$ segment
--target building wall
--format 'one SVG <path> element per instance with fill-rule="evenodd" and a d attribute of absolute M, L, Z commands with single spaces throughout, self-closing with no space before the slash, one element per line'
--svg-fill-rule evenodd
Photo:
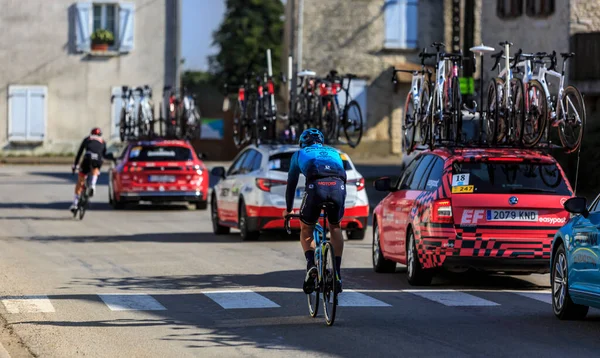
<path fill-rule="evenodd" d="M 302 67 L 313 70 L 319 75 L 324 75 L 334 68 L 341 73 L 354 73 L 368 80 L 367 99 L 367 131 L 364 136 L 365 143 L 374 142 L 387 146 L 391 152 L 398 153 L 400 149 L 400 126 L 402 115 L 402 108 L 410 84 L 405 84 L 399 88 L 399 92 L 394 92 L 391 80 L 391 66 L 409 62 L 418 63 L 418 54 L 420 50 L 384 50 L 385 29 L 384 0 L 304 0 L 304 16 L 302 56 Z M 427 47 L 433 42 L 442 40 L 444 27 L 442 11 L 443 3 L 438 0 L 420 0 L 419 5 L 419 40 L 418 48 Z M 287 37 L 290 30 L 288 26 Z M 296 6 L 299 0 L 295 0 Z"/>
<path fill-rule="evenodd" d="M 75 23 L 74 0 L 33 1 L 11 0 L 0 0 L 0 31 L 3 35 L 0 39 L 0 90 L 0 149 L 4 152 L 72 152 L 93 126 L 101 126 L 107 138 L 111 132 L 111 104 L 110 99 L 112 87 L 124 85 L 137 86 L 148 84 L 153 88 L 155 102 L 159 102 L 165 80 L 165 58 L 173 58 L 174 54 L 166 52 L 166 9 L 173 2 L 166 0 L 131 0 L 135 5 L 135 40 L 133 52 L 114 57 L 92 57 L 74 52 Z M 7 103 L 9 85 L 43 85 L 48 87 L 46 137 L 43 145 L 32 147 L 15 147 L 8 143 L 8 112 Z"/>

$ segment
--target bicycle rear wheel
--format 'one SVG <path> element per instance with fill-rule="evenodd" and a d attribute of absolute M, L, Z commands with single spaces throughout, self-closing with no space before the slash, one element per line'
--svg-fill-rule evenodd
<path fill-rule="evenodd" d="M 315 287 L 315 289 L 313 293 L 309 294 L 307 294 L 307 300 L 309 311 L 310 316 L 314 318 L 315 317 L 317 316 L 318 312 L 320 296 L 320 287 Z M 315 261 L 319 266 L 319 261 L 317 257 L 317 252 L 315 252 Z"/>
<path fill-rule="evenodd" d="M 239 148 L 242 144 L 244 139 L 244 134 L 245 126 L 244 119 L 245 121 L 242 103 L 238 100 L 236 106 L 234 110 L 233 121 L 233 140 L 235 145 Z"/>
<path fill-rule="evenodd" d="M 512 106 L 511 113 L 512 118 L 509 123 L 511 136 L 507 139 L 515 144 L 521 144 L 523 136 L 525 109 L 524 93 L 523 84 L 521 80 L 517 78 L 513 78 L 510 83 L 511 87 Z"/>
<path fill-rule="evenodd" d="M 561 110 L 558 114 L 562 120 L 559 125 L 558 131 L 561 142 L 567 153 L 570 153 L 578 149 L 581 144 L 583 135 L 586 117 L 584 102 L 581 94 L 577 88 L 573 86 L 568 86 L 565 90 L 561 105 Z M 564 118 L 561 118 L 564 112 Z"/>
<path fill-rule="evenodd" d="M 462 141 L 462 116 L 461 105 L 462 101 L 461 97 L 459 81 L 457 77 L 453 77 L 451 85 L 451 94 L 452 96 L 451 101 L 452 111 L 449 137 L 448 140 L 453 142 L 458 143 Z"/>
<path fill-rule="evenodd" d="M 404 110 L 404 114 L 403 118 L 401 131 L 402 135 L 402 151 L 408 154 L 412 152 L 414 148 L 414 140 L 416 129 L 416 121 L 418 114 L 418 109 L 414 108 L 413 95 L 412 91 L 409 91 L 405 101 Z"/>
<path fill-rule="evenodd" d="M 420 107 L 418 113 L 418 118 L 415 124 L 415 129 L 413 133 L 412 139 L 411 146 L 414 150 L 417 141 L 416 134 L 418 129 L 419 135 L 418 142 L 423 145 L 429 144 L 429 138 L 431 134 L 431 130 L 430 123 L 428 116 L 430 107 L 430 85 L 428 82 L 424 82 L 420 102 Z"/>
<path fill-rule="evenodd" d="M 525 114 L 522 139 L 524 146 L 529 147 L 536 146 L 543 137 L 547 120 L 547 101 L 542 84 L 536 80 L 531 80 L 527 85 L 525 103 Z"/>
<path fill-rule="evenodd" d="M 119 134 L 121 142 L 124 142 L 125 140 L 127 128 L 127 122 L 126 124 L 127 119 L 126 112 L 124 108 L 122 108 L 121 111 L 120 115 L 119 130 Z"/>
<path fill-rule="evenodd" d="M 326 242 L 323 246 L 322 267 L 322 286 L 323 294 L 322 298 L 326 322 L 328 326 L 332 326 L 335 320 L 337 304 L 338 303 L 337 296 L 337 287 L 338 283 L 336 277 L 335 262 L 335 256 L 333 247 L 330 242 Z"/>
<path fill-rule="evenodd" d="M 486 137 L 488 144 L 496 144 L 498 137 L 499 123 L 499 108 L 502 102 L 499 90 L 498 90 L 502 85 L 502 81 L 494 78 L 490 82 L 488 89 L 487 103 L 486 114 Z"/>
<path fill-rule="evenodd" d="M 361 109 L 357 101 L 352 100 L 344 109 L 343 121 L 342 122 L 344 130 L 345 135 L 348 143 L 350 147 L 355 148 L 359 144 L 362 137 L 363 131 L 363 119 Z"/>
<path fill-rule="evenodd" d="M 336 139 L 337 128 L 338 118 L 335 103 L 331 97 L 323 97 L 320 101 L 320 108 L 319 112 L 320 118 L 319 122 L 322 128 L 321 129 L 326 139 L 326 143 L 335 143 Z"/>

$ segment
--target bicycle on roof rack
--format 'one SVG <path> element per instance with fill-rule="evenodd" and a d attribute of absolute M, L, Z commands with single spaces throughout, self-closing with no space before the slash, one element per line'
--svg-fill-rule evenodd
<path fill-rule="evenodd" d="M 419 133 L 418 141 L 422 144 L 426 143 L 427 139 L 423 137 L 430 132 L 428 128 L 430 123 L 426 119 L 426 113 L 428 104 L 430 100 L 432 71 L 426 67 L 424 62 L 427 58 L 436 57 L 436 54 L 427 54 L 425 47 L 419 55 L 421 59 L 421 71 L 411 70 L 407 70 L 392 68 L 392 83 L 397 84 L 398 82 L 397 73 L 412 73 L 411 88 L 407 95 L 404 106 L 404 114 L 402 124 L 402 128 L 403 152 L 409 154 L 415 149 L 417 141 L 417 133 Z M 427 73 L 427 78 L 424 77 Z"/>
<path fill-rule="evenodd" d="M 488 87 L 487 118 L 487 143 L 496 144 L 505 142 L 509 144 L 520 144 L 522 138 L 525 109 L 524 92 L 522 83 L 518 78 L 514 78 L 512 69 L 516 66 L 511 65 L 510 48 L 513 44 L 507 41 L 498 44 L 505 49 L 491 56 L 495 61 L 492 71 L 498 68 L 498 76 L 492 79 Z M 499 66 L 502 58 L 504 61 L 504 69 Z"/>
<path fill-rule="evenodd" d="M 586 115 L 583 97 L 577 88 L 571 85 L 564 88 L 565 70 L 568 60 L 576 54 L 572 53 L 560 53 L 563 60 L 562 69 L 560 73 L 556 71 L 556 52 L 549 54 L 541 52 L 534 54 L 523 54 L 521 48 L 515 55 L 513 66 L 522 68 L 523 76 L 521 80 L 525 89 L 525 116 L 523 145 L 528 146 L 536 146 L 545 136 L 551 145 L 549 127 L 556 127 L 561 144 L 567 153 L 574 152 L 580 147 L 585 127 Z M 559 79 L 557 96 L 551 96 L 547 76 L 555 77 Z M 550 59 L 550 67 L 548 67 L 544 59 Z M 532 61 L 534 65 L 533 68 L 538 70 L 536 74 L 532 68 Z"/>

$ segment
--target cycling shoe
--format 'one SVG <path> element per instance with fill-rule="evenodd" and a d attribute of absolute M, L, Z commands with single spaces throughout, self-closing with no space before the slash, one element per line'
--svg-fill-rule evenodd
<path fill-rule="evenodd" d="M 318 272 L 317 268 L 314 266 L 307 271 L 303 285 L 303 289 L 304 293 L 309 294 L 315 291 L 315 280 L 317 276 Z"/>

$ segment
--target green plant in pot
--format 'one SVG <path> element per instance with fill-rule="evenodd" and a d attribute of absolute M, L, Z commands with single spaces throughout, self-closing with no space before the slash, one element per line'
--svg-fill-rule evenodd
<path fill-rule="evenodd" d="M 97 51 L 107 51 L 109 46 L 114 45 L 114 36 L 112 32 L 108 30 L 104 29 L 97 29 L 91 36 L 92 50 Z"/>

